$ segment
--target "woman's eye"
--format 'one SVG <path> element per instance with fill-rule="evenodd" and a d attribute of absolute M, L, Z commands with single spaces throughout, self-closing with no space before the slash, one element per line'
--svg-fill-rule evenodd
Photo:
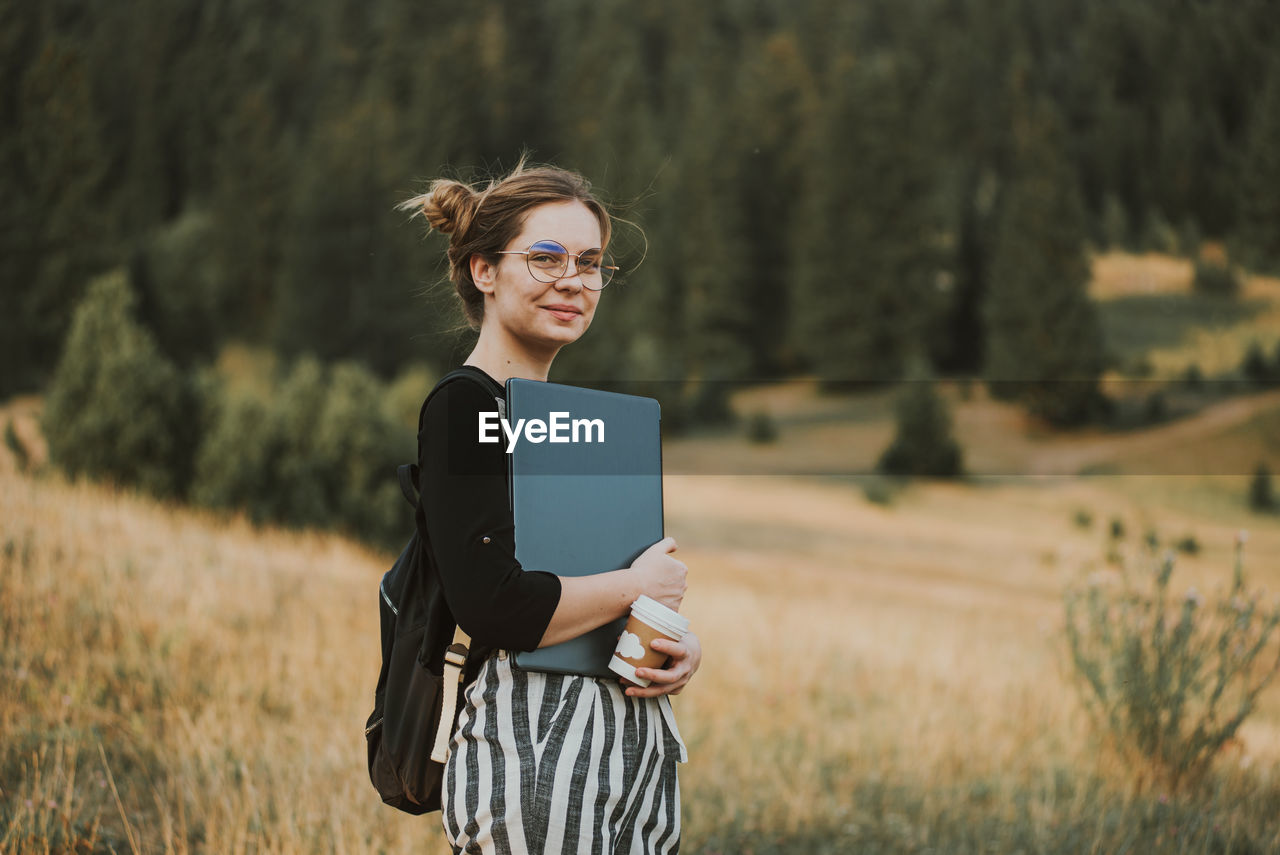
<path fill-rule="evenodd" d="M 535 253 L 530 256 L 530 260 L 538 265 L 554 266 L 560 263 L 559 257 L 549 253 Z"/>

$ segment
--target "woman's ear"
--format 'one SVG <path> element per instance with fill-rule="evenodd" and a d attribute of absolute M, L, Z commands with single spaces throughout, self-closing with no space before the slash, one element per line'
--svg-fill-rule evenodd
<path fill-rule="evenodd" d="M 478 290 L 487 295 L 492 295 L 494 291 L 494 282 L 497 265 L 490 262 L 478 253 L 471 255 L 469 262 L 471 277 Z"/>

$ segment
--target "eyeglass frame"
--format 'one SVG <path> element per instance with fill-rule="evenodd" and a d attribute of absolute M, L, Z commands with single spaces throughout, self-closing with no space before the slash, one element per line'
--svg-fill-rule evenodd
<path fill-rule="evenodd" d="M 602 247 L 593 247 L 586 250 L 582 253 L 570 253 L 566 247 L 558 241 L 551 239 L 539 239 L 524 250 L 494 251 L 497 255 L 518 254 L 526 256 L 526 266 L 531 276 L 536 280 L 545 284 L 550 284 L 570 277 L 567 258 L 574 258 L 574 275 L 582 275 L 579 267 L 581 255 L 589 252 L 596 251 L 600 253 L 601 262 L 605 261 L 606 255 Z M 554 244 L 564 251 L 566 259 L 564 273 L 550 280 L 542 280 L 530 265 L 529 257 L 532 253 L 533 247 L 543 243 Z M 599 266 L 601 270 L 607 269 L 612 271 L 606 279 L 602 274 L 602 285 L 598 288 L 593 288 L 588 285 L 585 276 L 582 280 L 583 287 L 597 293 L 604 290 L 621 268 L 616 265 L 608 265 L 601 263 Z"/>

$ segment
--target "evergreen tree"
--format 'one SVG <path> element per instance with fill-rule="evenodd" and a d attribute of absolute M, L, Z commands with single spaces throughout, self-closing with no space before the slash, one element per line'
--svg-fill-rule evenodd
<path fill-rule="evenodd" d="M 896 403 L 896 434 L 891 444 L 882 454 L 877 464 L 878 470 L 889 474 L 940 477 L 956 477 L 962 473 L 962 453 L 953 436 L 951 418 L 945 400 L 938 394 L 924 360 L 916 359 L 908 370 L 908 376 Z"/>
<path fill-rule="evenodd" d="M 1041 104 L 1027 111 L 1015 124 L 1017 160 L 1000 212 L 984 314 L 988 344 L 985 376 L 994 396 L 1023 401 L 1031 412 L 1057 424 L 1077 423 L 1091 417 L 1100 394 L 1097 385 L 1104 359 L 1100 322 L 1086 291 L 1090 273 L 1084 250 L 1084 219 L 1074 177 L 1055 145 L 1060 129 L 1048 106 Z"/>
<path fill-rule="evenodd" d="M 103 146 L 104 135 L 92 100 L 91 79 L 80 45 L 72 38 L 52 37 L 41 44 L 11 95 L 16 101 L 21 118 L 6 147 L 15 181 L 5 192 L 18 197 L 9 215 L 14 231 L 5 231 L 1 264 L 5 277 L 0 303 L 0 393 L 34 387 L 45 378 L 55 362 L 85 282 L 119 252 L 111 220 L 101 216 L 108 172 Z"/>
<path fill-rule="evenodd" d="M 699 88 L 690 100 L 689 114 L 708 116 L 699 133 L 686 135 L 678 151 L 681 237 L 671 249 L 673 286 L 682 292 L 685 312 L 683 320 L 688 376 L 693 382 L 687 402 L 692 420 L 706 423 L 725 422 L 731 418 L 728 400 L 732 382 L 747 378 L 753 361 L 748 295 L 753 275 L 744 236 L 745 228 L 737 183 L 744 172 L 734 141 L 739 135 L 731 117 L 714 111 L 708 91 L 717 91 L 719 87 Z"/>
<path fill-rule="evenodd" d="M 316 457 L 326 469 L 318 482 L 298 485 L 304 489 L 319 490 L 333 510 L 338 524 L 358 538 L 388 546 L 399 545 L 409 535 L 403 499 L 396 476 L 396 467 L 414 456 L 409 433 L 403 431 L 385 409 L 385 386 L 360 365 L 340 362 L 333 369 L 324 405 L 317 422 L 313 426 Z"/>
<path fill-rule="evenodd" d="M 1274 510 L 1277 504 L 1272 485 L 1271 474 L 1265 463 L 1259 462 L 1250 482 L 1249 493 L 1249 505 L 1252 510 L 1260 512 L 1268 512 Z"/>
<path fill-rule="evenodd" d="M 570 382 L 600 383 L 623 380 L 658 380 L 669 377 L 670 364 L 680 359 L 670 351 L 671 327 L 662 333 L 660 316 L 678 332 L 683 296 L 665 276 L 671 270 L 664 261 L 675 248 L 660 238 L 661 221 L 642 216 L 647 197 L 652 196 L 659 217 L 674 215 L 675 198 L 666 194 L 665 129 L 652 113 L 664 70 L 653 66 L 645 47 L 661 36 L 664 20 L 656 7 L 617 0 L 605 0 L 583 8 L 575 2 L 553 4 L 553 19 L 560 23 L 553 37 L 558 47 L 549 88 L 558 93 L 549 122 L 560 142 L 555 161 L 586 176 L 612 211 L 629 220 L 636 219 L 644 234 L 617 219 L 609 250 L 623 272 L 602 294 L 599 308 L 587 333 L 557 358 L 553 374 Z M 637 336 L 666 339 L 647 353 L 661 358 L 632 365 L 633 344 Z M 666 405 L 670 398 L 649 387 Z"/>
<path fill-rule="evenodd" d="M 274 509 L 273 490 L 274 445 L 271 441 L 269 414 L 266 403 L 253 395 L 242 392 L 225 392 L 217 397 L 214 413 L 196 456 L 190 497 L 193 502 L 211 508 L 244 510 L 255 523 L 270 521 Z"/>
<path fill-rule="evenodd" d="M 209 207 L 212 221 L 207 252 L 208 262 L 225 276 L 225 291 L 237 309 L 235 316 L 228 318 L 226 333 L 261 341 L 268 333 L 281 267 L 282 248 L 286 237 L 290 168 L 289 147 L 279 113 L 273 109 L 266 92 L 259 88 L 242 94 L 221 124 L 215 156 L 216 177 Z"/>
<path fill-rule="evenodd" d="M 266 423 L 259 428 L 265 432 L 272 462 L 267 489 L 267 515 L 293 526 L 324 526 L 337 524 L 338 516 L 328 474 L 336 465 L 322 456 L 319 449 L 316 429 L 325 409 L 332 381 L 330 371 L 315 358 L 309 355 L 296 359 L 274 395 Z"/>
<path fill-rule="evenodd" d="M 1238 236 L 1239 254 L 1251 266 L 1268 271 L 1280 271 L 1280 189 L 1280 126 L 1280 61 L 1275 61 L 1269 78 L 1256 102 L 1240 167 L 1236 232 Z"/>
<path fill-rule="evenodd" d="M 380 235 L 394 228 L 398 217 L 394 212 L 395 193 L 382 159 L 391 125 L 387 104 L 370 102 L 341 117 L 332 117 L 310 147 L 292 199 L 274 319 L 274 344 L 287 357 L 309 352 L 327 360 L 360 359 L 381 373 L 389 376 L 412 352 L 411 339 L 418 326 L 407 265 L 388 250 Z"/>
<path fill-rule="evenodd" d="M 737 159 L 742 172 L 732 183 L 740 197 L 741 242 L 748 270 L 737 298 L 745 303 L 752 376 L 774 376 L 796 370 L 798 359 L 787 332 L 791 323 L 794 250 L 787 234 L 800 203 L 799 185 L 803 171 L 803 141 L 811 136 L 819 108 L 812 69 L 795 33 L 788 30 L 758 34 L 759 45 L 747 45 L 733 89 L 742 102 L 734 148 L 742 153 Z"/>
<path fill-rule="evenodd" d="M 76 311 L 63 354 L 48 388 L 42 423 L 52 461 L 72 476 L 82 475 L 142 488 L 158 495 L 174 495 L 185 489 L 196 445 L 192 402 L 177 368 L 160 353 L 153 339 L 133 318 L 134 297 L 123 272 L 117 271 L 94 280 Z"/>
<path fill-rule="evenodd" d="M 236 308 L 218 263 L 222 259 L 209 251 L 214 229 L 211 217 L 204 211 L 191 210 L 151 235 L 145 246 L 135 252 L 130 265 L 130 280 L 138 295 L 138 319 L 152 332 L 165 355 L 184 367 L 212 358 L 227 331 Z"/>
<path fill-rule="evenodd" d="M 931 278 L 937 266 L 931 178 L 925 153 L 910 117 L 914 98 L 909 76 L 896 66 L 896 58 L 882 56 L 839 70 L 828 92 L 837 100 L 826 116 L 807 177 L 806 198 L 797 221 L 793 341 L 826 384 L 882 380 L 900 376 L 906 351 L 923 339 L 923 331 L 934 308 Z"/>

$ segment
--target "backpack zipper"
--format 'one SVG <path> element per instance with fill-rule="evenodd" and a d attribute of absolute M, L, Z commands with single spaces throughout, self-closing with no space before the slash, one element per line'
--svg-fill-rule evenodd
<path fill-rule="evenodd" d="M 384 583 L 385 585 L 385 579 L 379 586 L 381 595 L 383 599 L 396 616 L 398 617 L 398 610 L 395 605 L 390 599 L 385 590 Z"/>

